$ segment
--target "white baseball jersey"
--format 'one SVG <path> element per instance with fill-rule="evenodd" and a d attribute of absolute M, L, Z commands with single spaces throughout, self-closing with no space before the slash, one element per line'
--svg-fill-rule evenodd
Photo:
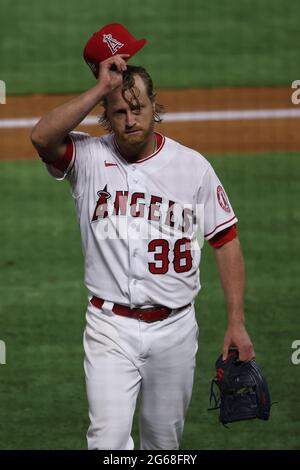
<path fill-rule="evenodd" d="M 122 157 L 113 135 L 93 137 L 83 133 L 72 132 L 68 168 L 63 172 L 47 164 L 50 173 L 58 179 L 68 179 L 71 185 L 77 213 L 85 259 L 85 281 L 89 294 L 109 301 L 134 307 L 139 306 L 165 305 L 170 308 L 179 308 L 193 301 L 200 289 L 199 268 L 201 254 L 199 238 L 199 209 L 203 208 L 203 225 L 204 237 L 207 241 L 222 230 L 235 224 L 237 220 L 224 190 L 210 163 L 199 153 L 157 133 L 158 149 L 146 159 L 130 164 Z"/>

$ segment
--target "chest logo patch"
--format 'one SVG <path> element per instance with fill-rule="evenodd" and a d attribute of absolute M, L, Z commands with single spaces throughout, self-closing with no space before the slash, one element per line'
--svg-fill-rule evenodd
<path fill-rule="evenodd" d="M 106 184 L 102 191 L 101 190 L 97 192 L 98 199 L 97 201 L 95 210 L 93 216 L 92 221 L 96 220 L 99 218 L 104 218 L 108 216 L 107 205 L 107 200 L 111 198 L 111 194 L 107 191 L 107 185 Z"/>
<path fill-rule="evenodd" d="M 219 185 L 217 188 L 217 195 L 218 201 L 221 207 L 225 212 L 230 213 L 231 211 L 227 197 L 225 192 L 223 188 Z"/>

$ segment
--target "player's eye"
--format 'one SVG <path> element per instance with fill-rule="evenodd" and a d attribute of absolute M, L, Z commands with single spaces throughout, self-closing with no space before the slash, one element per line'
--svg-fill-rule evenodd
<path fill-rule="evenodd" d="M 141 110 L 141 106 L 134 106 L 132 107 L 131 108 L 131 112 L 134 114 L 140 114 Z"/>

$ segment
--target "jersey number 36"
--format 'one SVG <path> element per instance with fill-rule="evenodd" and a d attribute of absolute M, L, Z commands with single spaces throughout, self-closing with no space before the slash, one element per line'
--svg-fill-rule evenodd
<path fill-rule="evenodd" d="M 169 246 L 169 241 L 164 239 L 154 239 L 149 242 L 148 247 L 148 252 L 154 252 L 154 262 L 148 262 L 149 270 L 152 274 L 165 274 L 168 272 L 170 263 L 169 256 L 170 247 Z M 183 238 L 177 240 L 174 245 L 173 252 L 173 265 L 175 273 L 180 273 L 189 271 L 192 267 L 192 259 L 190 247 L 190 240 L 187 238 Z"/>

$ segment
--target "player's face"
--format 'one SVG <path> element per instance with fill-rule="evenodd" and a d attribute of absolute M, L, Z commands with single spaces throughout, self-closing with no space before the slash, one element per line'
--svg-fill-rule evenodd
<path fill-rule="evenodd" d="M 116 136 L 119 143 L 129 147 L 141 145 L 151 138 L 154 128 L 154 109 L 155 105 L 148 96 L 145 84 L 139 75 L 135 75 L 135 85 L 134 90 L 140 104 L 140 107 L 135 106 L 134 103 L 129 104 L 132 99 L 132 94 L 128 89 L 124 94 L 129 103 L 125 101 L 122 95 L 121 89 L 116 90 L 108 96 L 107 105 L 107 116 L 110 122 L 111 128 Z"/>

